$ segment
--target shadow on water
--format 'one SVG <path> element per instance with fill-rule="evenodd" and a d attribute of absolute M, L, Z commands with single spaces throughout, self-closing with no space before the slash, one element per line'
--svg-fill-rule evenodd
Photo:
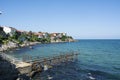
<path fill-rule="evenodd" d="M 78 62 L 69 62 L 67 63 L 62 63 L 58 65 L 52 66 L 54 67 L 46 71 L 44 71 L 41 73 L 36 74 L 33 79 L 33 80 L 120 80 L 119 74 L 118 76 L 105 72 L 92 70 L 80 68 L 82 67 L 78 64 L 81 64 Z M 50 75 L 51 79 L 49 79 L 48 75 L 49 77 Z"/>

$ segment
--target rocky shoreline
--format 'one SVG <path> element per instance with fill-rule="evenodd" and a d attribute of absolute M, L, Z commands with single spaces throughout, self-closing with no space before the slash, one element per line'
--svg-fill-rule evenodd
<path fill-rule="evenodd" d="M 1 54 L 0 56 L 0 80 L 30 80 L 30 76 L 28 76 L 25 74 L 21 74 L 20 70 L 16 68 L 16 65 L 2 58 Z M 0 50 L 1 52 L 9 50 L 20 47 L 30 46 L 38 44 L 40 44 L 40 42 L 33 42 L 25 43 L 21 45 L 18 46 L 18 44 L 11 42 L 8 43 L 8 44 L 0 46 Z M 50 42 L 53 43 L 59 43 L 63 42 L 63 41 L 59 42 Z M 29 74 L 32 75 L 34 75 L 34 73 Z M 68 42 L 69 41 L 64 41 L 64 42 Z"/>
<path fill-rule="evenodd" d="M 8 42 L 8 44 L 4 44 L 0 45 L 0 52 L 6 51 L 12 49 L 21 47 L 30 46 L 41 43 L 39 42 L 30 42 L 22 44 L 20 44 L 12 42 Z"/>
<path fill-rule="evenodd" d="M 30 80 L 30 78 L 24 74 L 19 74 L 21 73 L 17 70 L 15 65 L 6 60 L 4 60 L 0 55 L 0 80 Z"/>
<path fill-rule="evenodd" d="M 41 67 L 35 71 L 33 69 L 31 64 L 29 63 L 24 62 L 20 61 L 12 62 L 14 61 L 10 60 L 11 59 L 7 56 L 6 55 L 5 53 L 1 53 L 0 56 L 0 80 L 31 80 L 34 75 L 39 72 L 42 71 L 42 67 Z"/>
<path fill-rule="evenodd" d="M 30 46 L 38 44 L 41 44 L 41 42 L 28 42 L 21 44 L 20 44 L 13 42 L 9 41 L 11 42 L 9 42 L 6 44 L 0 44 L 0 52 L 2 52 L 13 49 L 23 47 Z M 75 42 L 77 40 L 70 40 L 68 41 L 51 41 L 51 43 L 58 43 L 71 42 Z"/>

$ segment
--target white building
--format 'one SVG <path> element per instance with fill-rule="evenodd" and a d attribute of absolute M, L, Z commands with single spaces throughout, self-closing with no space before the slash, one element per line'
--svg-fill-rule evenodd
<path fill-rule="evenodd" d="M 7 27 L 5 26 L 4 25 L 3 30 L 5 33 L 11 35 L 9 36 L 13 36 L 16 31 L 16 29 L 11 27 Z"/>

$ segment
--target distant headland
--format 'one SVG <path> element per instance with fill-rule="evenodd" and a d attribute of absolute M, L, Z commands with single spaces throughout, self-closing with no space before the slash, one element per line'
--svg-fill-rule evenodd
<path fill-rule="evenodd" d="M 50 43 L 65 42 L 71 42 L 76 41 L 71 37 L 73 36 L 68 36 L 67 33 L 56 33 L 40 32 L 24 31 L 18 30 L 12 27 L 4 26 L 0 26 L 0 51 L 8 50 L 9 49 L 18 47 L 22 47 L 36 44 L 37 43 Z"/>

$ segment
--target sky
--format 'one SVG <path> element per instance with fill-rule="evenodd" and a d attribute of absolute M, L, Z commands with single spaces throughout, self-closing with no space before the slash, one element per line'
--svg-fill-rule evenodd
<path fill-rule="evenodd" d="M 5 26 L 10 26 L 15 28 L 19 30 L 31 31 L 36 32 L 40 31 L 45 32 L 65 32 L 69 35 L 73 36 L 73 38 L 80 39 L 120 39 L 120 0 L 0 0 L 0 12 L 2 12 L 2 14 L 0 16 L 0 25 Z"/>

